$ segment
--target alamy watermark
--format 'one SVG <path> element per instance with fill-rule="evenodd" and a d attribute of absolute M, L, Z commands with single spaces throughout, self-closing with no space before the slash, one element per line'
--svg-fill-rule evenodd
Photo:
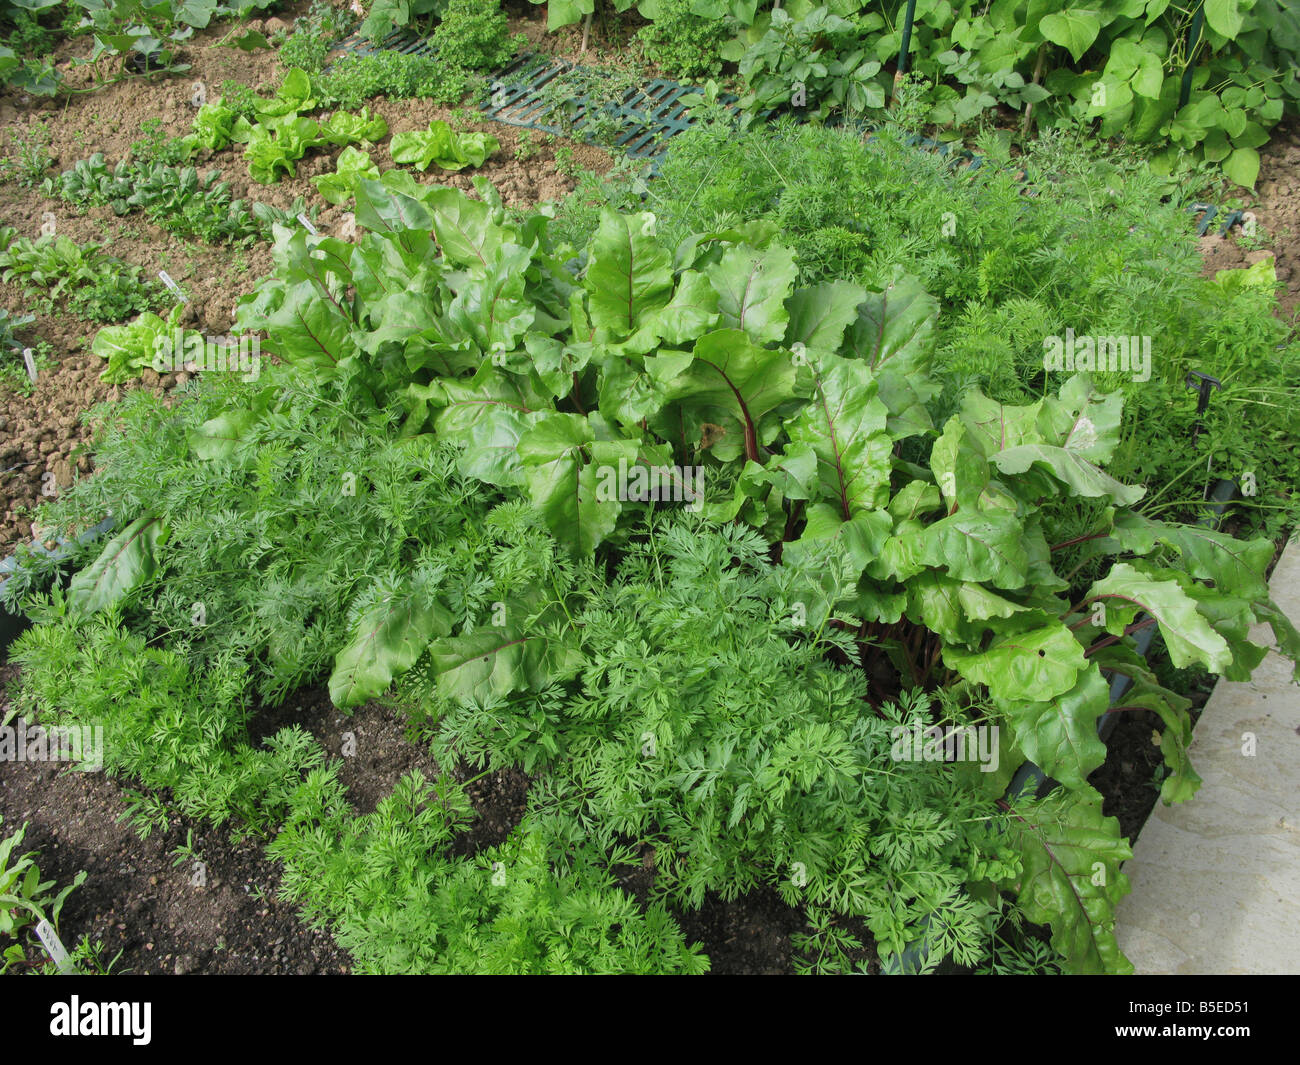
<path fill-rule="evenodd" d="M 15 725 L 0 726 L 0 762 L 78 762 L 84 771 L 97 771 L 103 768 L 103 726 L 30 726 L 20 717 Z"/>
<path fill-rule="evenodd" d="M 97 1036 L 130 1037 L 134 1045 L 143 1046 L 151 1043 L 151 1002 L 112 1002 L 82 1001 L 78 995 L 72 995 L 69 1002 L 53 1002 L 50 1007 L 51 1018 L 49 1028 L 51 1036 Z"/>
<path fill-rule="evenodd" d="M 700 466 L 651 466 L 636 464 L 629 465 L 626 459 L 620 459 L 618 466 L 602 465 L 597 467 L 596 499 L 601 502 L 623 501 L 642 502 L 685 502 L 689 510 L 698 511 L 702 508 L 704 468 Z"/>
<path fill-rule="evenodd" d="M 1072 328 L 1067 328 L 1065 338 L 1055 335 L 1046 336 L 1043 342 L 1044 350 L 1043 369 L 1051 371 L 1082 372 L 1086 371 L 1131 373 L 1133 381 L 1141 383 L 1151 379 L 1152 338 L 1148 336 L 1100 336 L 1086 335 L 1076 336 Z"/>
<path fill-rule="evenodd" d="M 198 333 L 186 333 L 177 327 L 172 333 L 158 336 L 155 340 L 152 368 L 160 374 L 179 371 L 236 372 L 243 374 L 246 381 L 257 380 L 261 370 L 260 338 L 253 336 L 241 336 L 236 342 L 231 336 L 206 337 Z"/>
<path fill-rule="evenodd" d="M 963 726 L 946 729 L 936 725 L 928 727 L 918 725 L 897 725 L 891 731 L 891 760 L 903 761 L 979 762 L 981 772 L 995 772 L 1000 764 L 999 726 Z"/>

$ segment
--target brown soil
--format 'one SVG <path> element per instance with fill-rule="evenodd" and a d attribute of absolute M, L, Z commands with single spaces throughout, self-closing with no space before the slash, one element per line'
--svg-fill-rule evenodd
<path fill-rule="evenodd" d="M 297 724 L 312 735 L 333 760 L 341 761 L 340 780 L 348 789 L 350 801 L 359 814 L 369 813 L 391 792 L 402 777 L 417 770 L 428 780 L 439 776 L 439 766 L 426 749 L 417 742 L 401 714 L 378 703 L 369 703 L 348 714 L 333 706 L 325 687 L 303 688 L 278 707 L 260 712 L 249 725 L 250 740 L 256 743 L 271 736 L 280 729 Z M 458 844 L 458 853 L 472 854 L 503 841 L 521 820 L 526 806 L 528 779 L 522 773 L 508 769 L 473 782 L 466 788 L 479 816 Z M 479 775 L 462 766 L 452 772 L 461 781 Z"/>
<path fill-rule="evenodd" d="M 69 950 L 84 936 L 104 945 L 99 960 L 105 965 L 121 952 L 113 971 L 146 974 L 289 972 L 293 973 L 347 973 L 348 959 L 327 933 L 310 931 L 300 924 L 292 907 L 274 899 L 279 870 L 265 858 L 259 841 L 232 842 L 229 832 L 173 816 L 165 831 L 155 831 L 142 841 L 120 818 L 125 808 L 124 784 L 103 774 L 70 772 L 54 763 L 4 762 L 0 764 L 0 836 L 29 823 L 22 849 L 38 851 L 42 877 L 66 886 L 80 870 L 89 873 L 85 883 L 68 897 L 60 919 L 60 935 Z M 190 841 L 203 869 L 173 852 Z M 38 947 L 26 952 L 33 965 L 42 959 Z M 0 719 L 8 705 L 8 697 L 0 695 Z M 8 666 L 2 672 L 7 680 L 16 671 Z"/>
<path fill-rule="evenodd" d="M 1247 239 L 1238 225 L 1227 237 L 1212 233 L 1201 239 L 1200 248 L 1205 260 L 1205 276 L 1212 276 L 1218 270 L 1241 268 L 1271 257 L 1276 259 L 1275 268 L 1281 287 L 1279 291 L 1280 314 L 1290 321 L 1300 307 L 1300 120 L 1290 119 L 1274 130 L 1272 140 L 1261 152 L 1261 168 L 1257 186 L 1258 193 L 1249 209 L 1256 215 L 1256 241 Z"/>
<path fill-rule="evenodd" d="M 524 35 L 524 51 L 553 56 L 582 65 L 621 69 L 644 73 L 650 66 L 634 38 L 637 30 L 648 23 L 633 10 L 619 13 L 603 8 L 601 14 L 594 20 L 584 50 L 581 22 L 547 33 L 545 13 L 534 11 L 508 19 L 510 33 Z"/>

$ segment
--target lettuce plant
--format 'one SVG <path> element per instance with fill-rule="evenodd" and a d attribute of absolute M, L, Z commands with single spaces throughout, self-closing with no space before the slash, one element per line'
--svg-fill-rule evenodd
<path fill-rule="evenodd" d="M 153 363 L 157 346 L 160 340 L 170 340 L 175 332 L 180 329 L 180 315 L 184 305 L 178 304 L 165 319 L 151 312 L 144 312 L 131 322 L 120 326 L 107 326 L 96 334 L 91 347 L 92 352 L 107 361 L 100 378 L 111 384 L 123 383 L 136 377 Z"/>
<path fill-rule="evenodd" d="M 422 172 L 432 164 L 444 170 L 458 171 L 467 167 L 480 167 L 492 153 L 499 149 L 500 143 L 494 136 L 479 132 L 456 132 L 443 120 L 433 119 L 427 131 L 413 131 L 394 134 L 390 144 L 390 149 L 394 163 L 413 165 Z"/>
<path fill-rule="evenodd" d="M 296 161 L 315 148 L 377 142 L 388 134 L 387 122 L 364 107 L 357 113 L 339 111 L 320 121 L 305 114 L 318 108 L 321 102 L 309 76 L 303 70 L 295 68 L 288 72 L 273 98 L 252 97 L 250 112 L 242 113 L 218 100 L 201 108 L 193 123 L 194 132 L 184 139 L 192 151 L 200 149 L 219 150 L 233 143 L 244 144 L 251 175 L 260 184 L 274 184 L 282 176 L 292 177 L 296 171 Z"/>
<path fill-rule="evenodd" d="M 185 139 L 192 147 L 215 151 L 225 147 L 233 141 L 233 124 L 239 116 L 237 112 L 224 105 L 222 97 L 204 104 L 199 109 L 192 124 L 193 132 Z"/>
<path fill-rule="evenodd" d="M 318 176 L 311 179 L 321 197 L 331 204 L 340 205 L 351 200 L 359 187 L 359 183 L 363 178 L 377 179 L 380 174 L 378 167 L 372 162 L 368 153 L 350 146 L 341 152 L 336 162 L 335 172 Z"/>

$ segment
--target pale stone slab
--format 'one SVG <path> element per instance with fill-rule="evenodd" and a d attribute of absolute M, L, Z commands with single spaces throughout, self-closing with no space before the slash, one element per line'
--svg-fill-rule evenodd
<path fill-rule="evenodd" d="M 1197 725 L 1189 754 L 1204 783 L 1194 800 L 1171 808 L 1157 803 L 1124 870 L 1132 884 L 1132 893 L 1120 902 L 1116 916 L 1119 945 L 1141 974 L 1300 974 L 1300 687 L 1291 681 L 1291 664 L 1271 652 L 1247 683 L 1219 681 Z M 1294 622 L 1300 622 L 1300 541 L 1289 543 L 1271 579 L 1271 597 Z M 1272 631 L 1263 625 L 1251 633 L 1255 643 L 1272 644 Z M 1255 737 L 1255 756 L 1242 753 L 1249 733 Z"/>

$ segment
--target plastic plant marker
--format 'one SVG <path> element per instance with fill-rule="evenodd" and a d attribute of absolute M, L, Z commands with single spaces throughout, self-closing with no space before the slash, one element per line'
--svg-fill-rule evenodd
<path fill-rule="evenodd" d="M 189 301 L 179 286 L 164 269 L 158 272 L 158 277 L 167 288 L 174 293 L 181 302 L 186 303 Z"/>
<path fill-rule="evenodd" d="M 37 924 L 35 928 L 36 933 L 47 953 L 58 969 L 60 973 L 67 973 L 72 971 L 72 964 L 69 955 L 54 929 L 46 920 L 42 919 Z"/>

